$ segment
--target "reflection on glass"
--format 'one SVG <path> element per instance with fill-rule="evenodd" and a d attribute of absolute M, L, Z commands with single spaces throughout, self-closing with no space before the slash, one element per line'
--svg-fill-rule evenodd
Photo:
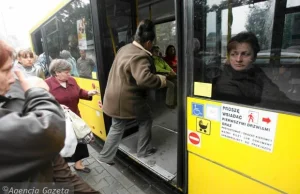
<path fill-rule="evenodd" d="M 97 79 L 97 69 L 96 60 L 93 29 L 92 23 L 92 19 L 90 15 L 90 4 L 88 0 L 76 0 L 71 3 L 63 8 L 57 15 L 57 20 L 61 23 L 62 29 L 60 34 L 61 40 L 61 51 L 67 51 L 71 54 L 71 58 L 75 60 L 79 76 L 81 77 L 88 78 Z M 84 50 L 82 51 L 85 52 L 85 58 L 89 59 L 89 62 L 84 63 L 80 54 L 80 50 Z M 73 76 L 78 76 L 75 72 Z"/>
<path fill-rule="evenodd" d="M 199 46 L 193 48 L 194 52 L 194 81 L 210 83 L 214 83 L 214 81 L 223 71 L 224 64 L 229 61 L 227 50 L 227 43 L 230 38 L 243 31 L 249 31 L 254 33 L 258 40 L 261 50 L 257 53 L 257 57 L 253 64 L 259 67 L 272 82 L 290 99 L 294 100 L 295 102 L 300 101 L 300 13 L 285 14 L 285 18 L 274 18 L 275 0 L 262 1 L 255 3 L 245 0 L 234 1 L 230 0 L 208 0 L 206 1 L 194 0 L 194 38 Z M 300 1 L 296 1 L 288 0 L 289 3 L 293 2 L 293 6 L 300 6 Z M 282 20 L 285 20 L 284 25 L 280 25 Z M 282 8 L 283 13 L 286 8 Z M 284 33 L 276 33 L 282 31 Z"/>
<path fill-rule="evenodd" d="M 47 36 L 46 35 L 47 48 L 49 56 L 53 59 L 58 58 L 59 56 L 59 39 L 58 32 L 55 32 L 51 34 Z"/>
<path fill-rule="evenodd" d="M 256 3 L 250 6 L 248 5 L 237 7 L 232 9 L 233 20 L 231 28 L 231 37 L 238 33 L 242 31 L 250 31 L 256 34 L 260 44 L 261 49 L 270 49 L 271 45 L 270 46 L 272 36 L 268 36 L 273 32 L 271 32 L 273 23 L 272 24 L 272 20 L 274 13 L 274 9 L 272 1 L 268 1 L 266 2 Z M 222 10 L 222 57 L 226 57 L 226 50 L 227 42 L 230 37 L 227 37 L 228 33 L 228 9 Z"/>
<path fill-rule="evenodd" d="M 173 45 L 176 47 L 177 43 L 176 45 L 176 21 L 172 21 L 170 22 L 164 23 L 155 25 L 156 35 L 156 45 L 159 46 L 161 52 L 164 52 L 161 54 L 165 55 L 165 52 L 168 45 Z"/>
<path fill-rule="evenodd" d="M 55 17 L 54 19 L 53 19 L 48 23 L 45 25 L 45 31 L 46 35 L 48 35 L 56 31 L 57 31 L 57 21 Z"/>
<path fill-rule="evenodd" d="M 283 40 L 283 45 L 282 45 L 280 62 L 281 66 L 279 70 L 279 75 L 280 83 L 286 88 L 288 95 L 291 99 L 300 101 L 300 44 L 300 13 L 294 13 L 292 14 L 287 14 L 285 18 L 284 32 L 282 42 Z"/>

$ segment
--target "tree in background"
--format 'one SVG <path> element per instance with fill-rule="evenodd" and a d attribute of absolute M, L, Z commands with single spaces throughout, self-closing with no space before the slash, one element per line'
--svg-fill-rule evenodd
<path fill-rule="evenodd" d="M 272 29 L 273 23 L 271 17 L 274 15 L 269 12 L 274 10 L 270 9 L 271 5 L 267 3 L 263 6 L 259 6 L 257 5 L 251 8 L 245 25 L 246 30 L 249 31 L 253 32 L 257 37 L 260 45 L 261 46 L 261 50 L 270 49 L 270 45 L 271 39 L 272 37 L 269 35 L 272 34 Z"/>

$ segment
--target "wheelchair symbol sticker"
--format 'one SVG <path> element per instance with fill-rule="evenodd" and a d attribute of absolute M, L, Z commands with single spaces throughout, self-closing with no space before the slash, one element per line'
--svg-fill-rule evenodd
<path fill-rule="evenodd" d="M 192 103 L 192 113 L 193 115 L 203 117 L 204 116 L 203 111 L 203 109 L 204 105 L 202 104 Z"/>

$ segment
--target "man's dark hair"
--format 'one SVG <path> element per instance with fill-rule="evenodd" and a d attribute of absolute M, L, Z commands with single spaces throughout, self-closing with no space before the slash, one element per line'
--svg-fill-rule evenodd
<path fill-rule="evenodd" d="M 240 32 L 235 36 L 230 39 L 227 46 L 227 51 L 228 53 L 233 49 L 236 47 L 236 43 L 246 43 L 250 44 L 254 52 L 254 56 L 256 59 L 257 54 L 260 50 L 260 46 L 259 45 L 258 40 L 254 33 L 250 32 Z"/>
<path fill-rule="evenodd" d="M 151 41 L 153 41 L 155 38 L 155 29 L 154 25 L 152 21 L 148 19 L 144 20 L 142 20 L 139 24 L 136 31 L 134 39 L 141 44 L 143 44 L 150 40 Z"/>

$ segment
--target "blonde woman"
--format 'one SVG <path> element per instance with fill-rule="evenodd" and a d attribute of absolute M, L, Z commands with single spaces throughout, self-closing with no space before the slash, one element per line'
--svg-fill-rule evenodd
<path fill-rule="evenodd" d="M 17 69 L 21 70 L 23 72 L 28 76 L 35 76 L 45 79 L 45 76 L 43 70 L 38 66 L 33 64 L 35 63 L 37 58 L 35 56 L 34 52 L 33 52 L 29 49 L 21 49 L 17 54 L 17 63 L 16 63 L 14 68 Z"/>

